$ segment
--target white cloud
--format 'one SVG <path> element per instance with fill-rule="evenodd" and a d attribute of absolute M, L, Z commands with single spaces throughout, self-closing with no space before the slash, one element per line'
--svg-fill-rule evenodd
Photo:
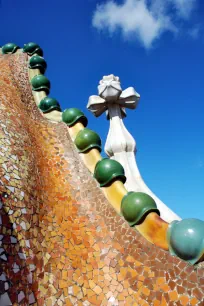
<path fill-rule="evenodd" d="M 197 3 L 197 0 L 167 0 L 170 1 L 174 5 L 176 9 L 178 14 L 182 17 L 186 19 L 187 17 L 188 19 L 190 15 L 195 7 Z"/>
<path fill-rule="evenodd" d="M 195 6 L 197 0 L 124 0 L 122 4 L 119 4 L 113 0 L 109 0 L 102 4 L 98 5 L 92 19 L 92 25 L 99 30 L 108 30 L 111 35 L 118 29 L 120 29 L 125 39 L 132 37 L 134 37 L 140 41 L 145 48 L 150 48 L 155 40 L 159 38 L 163 32 L 169 31 L 175 33 L 179 31 L 179 28 L 175 25 L 175 20 L 190 18 L 190 15 Z"/>

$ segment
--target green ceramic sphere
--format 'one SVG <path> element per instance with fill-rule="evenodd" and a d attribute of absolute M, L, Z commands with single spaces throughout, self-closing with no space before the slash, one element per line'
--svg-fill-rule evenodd
<path fill-rule="evenodd" d="M 122 200 L 121 207 L 121 211 L 124 217 L 128 222 L 128 223 L 132 226 L 139 224 L 144 218 L 146 216 L 151 212 L 155 212 L 159 214 L 160 216 L 160 213 L 154 200 L 152 197 L 145 193 L 139 192 L 129 192 L 124 196 Z"/>
<path fill-rule="evenodd" d="M 12 54 L 16 52 L 19 48 L 16 44 L 12 43 L 8 43 L 3 46 L 2 47 L 2 53 L 5 54 Z"/>
<path fill-rule="evenodd" d="M 46 113 L 54 110 L 61 111 L 60 105 L 58 101 L 56 99 L 49 97 L 45 97 L 45 98 L 41 100 L 39 105 L 38 107 L 43 111 L 41 112 Z"/>
<path fill-rule="evenodd" d="M 81 122 L 84 126 L 85 127 L 87 126 L 88 122 L 88 121 L 83 112 L 76 108 L 71 108 L 64 110 L 64 111 L 62 115 L 62 121 L 64 122 L 70 127 L 77 123 L 77 122 Z"/>
<path fill-rule="evenodd" d="M 36 55 L 35 55 L 31 57 L 29 63 L 29 68 L 32 69 L 38 69 L 42 72 L 40 73 L 44 73 L 47 67 L 46 61 L 45 61 L 43 57 Z"/>
<path fill-rule="evenodd" d="M 121 182 L 125 183 L 126 179 L 126 178 L 124 174 L 124 169 L 120 163 L 114 160 L 106 158 L 103 159 L 97 163 L 95 168 L 94 175 L 95 179 L 97 180 L 100 185 L 100 187 L 105 187 L 111 185 L 111 183 L 117 180 L 121 181 Z"/>
<path fill-rule="evenodd" d="M 200 260 L 204 254 L 204 221 L 197 219 L 191 218 L 193 219 L 186 219 L 179 221 L 174 221 L 169 225 L 167 234 L 167 238 L 169 246 L 169 250 L 172 255 L 175 255 L 182 259 L 191 263 L 194 264 Z"/>
<path fill-rule="evenodd" d="M 84 153 L 88 151 L 93 148 L 97 148 L 101 153 L 101 140 L 97 133 L 87 128 L 85 128 L 79 132 L 76 137 L 74 143 L 75 141 L 75 144 L 80 153 Z"/>
<path fill-rule="evenodd" d="M 49 94 L 50 88 L 50 82 L 45 76 L 40 74 L 41 75 L 38 75 L 32 78 L 31 82 L 32 86 L 32 90 L 37 91 L 44 91 L 48 94 Z"/>
<path fill-rule="evenodd" d="M 41 56 L 43 56 L 43 52 L 39 45 L 33 42 L 31 42 L 29 43 L 24 45 L 23 52 L 24 52 L 31 56 L 35 54 L 37 54 Z"/>

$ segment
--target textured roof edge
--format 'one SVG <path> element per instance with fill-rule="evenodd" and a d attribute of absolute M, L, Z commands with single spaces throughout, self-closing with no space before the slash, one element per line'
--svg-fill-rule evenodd
<path fill-rule="evenodd" d="M 46 68 L 44 58 L 42 62 L 43 51 L 38 44 L 32 42 L 24 45 L 22 50 L 17 45 L 10 43 L 0 48 L 0 52 L 4 54 L 13 54 L 17 52 L 24 52 L 28 54 L 29 63 L 28 67 L 29 71 L 29 77 L 35 102 L 40 109 L 43 116 L 55 123 L 64 121 L 67 125 L 69 133 L 78 150 L 83 162 L 99 183 L 107 199 L 117 212 L 127 220 L 130 225 L 135 227 L 147 240 L 165 250 L 169 250 L 172 255 L 176 255 L 182 259 L 194 264 L 204 260 L 204 221 L 196 219 L 189 219 L 178 221 L 174 221 L 169 224 L 159 217 L 159 212 L 153 199 L 144 193 L 134 192 L 128 193 L 124 185 L 126 179 L 123 168 L 120 163 L 108 158 L 103 159 L 100 154 L 101 148 L 101 144 L 100 137 L 94 132 L 86 128 L 88 120 L 80 110 L 74 108 L 75 113 L 69 109 L 61 113 L 59 104 L 56 99 L 48 97 L 50 89 L 50 81 L 43 75 Z M 34 62 L 34 66 L 30 66 L 30 59 L 35 56 L 40 58 L 35 58 Z M 42 64 L 45 69 L 41 69 Z"/>

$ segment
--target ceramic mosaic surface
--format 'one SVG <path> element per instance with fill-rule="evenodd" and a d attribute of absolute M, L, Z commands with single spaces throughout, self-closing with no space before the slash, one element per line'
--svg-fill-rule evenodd
<path fill-rule="evenodd" d="M 204 271 L 202 263 L 192 266 L 149 243 L 134 229 L 129 226 L 115 211 L 107 201 L 96 182 L 84 165 L 69 135 L 67 127 L 64 123 L 53 123 L 44 118 L 34 102 L 28 75 L 27 55 L 22 53 L 0 56 L 0 205 L 0 306 L 15 305 L 77 305 L 81 306 L 96 305 L 151 305 L 155 306 L 176 305 L 204 305 Z"/>

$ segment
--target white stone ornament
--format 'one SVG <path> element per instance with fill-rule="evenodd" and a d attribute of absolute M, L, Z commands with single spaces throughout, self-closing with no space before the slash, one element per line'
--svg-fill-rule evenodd
<path fill-rule="evenodd" d="M 161 201 L 147 186 L 143 180 L 137 166 L 135 154 L 136 152 L 136 142 L 132 136 L 125 127 L 122 119 L 126 116 L 125 108 L 134 109 L 137 107 L 140 97 L 133 87 L 130 87 L 122 91 L 119 77 L 115 77 L 112 73 L 111 75 L 105 76 L 103 78 L 99 83 L 98 90 L 98 96 L 94 95 L 89 97 L 87 107 L 97 118 L 104 112 L 106 112 L 107 117 L 110 121 L 110 127 L 105 146 L 105 153 L 111 158 L 116 160 L 121 163 L 124 168 L 127 180 L 125 185 L 128 191 L 144 192 L 148 194 L 156 201 L 158 209 L 160 210 L 161 216 L 166 222 L 170 222 L 174 220 L 180 220 L 180 218 Z"/>
<path fill-rule="evenodd" d="M 104 76 L 102 80 L 99 83 L 98 90 L 99 96 L 107 101 L 113 101 L 111 102 L 118 100 L 119 97 L 122 92 L 122 88 L 121 87 L 119 78 L 114 76 L 115 75 L 110 75 L 108 76 Z"/>
<path fill-rule="evenodd" d="M 109 119 L 109 109 L 111 104 L 115 104 L 119 105 L 121 109 L 122 117 L 126 116 L 125 108 L 134 109 L 137 107 L 138 102 L 141 96 L 135 91 L 133 87 L 130 87 L 123 91 L 122 91 L 119 78 L 112 74 L 108 76 L 104 76 L 102 80 L 99 82 L 98 91 L 98 96 L 93 95 L 89 97 L 89 99 L 87 107 L 96 117 L 100 116 L 103 112 L 107 111 L 107 116 Z"/>

